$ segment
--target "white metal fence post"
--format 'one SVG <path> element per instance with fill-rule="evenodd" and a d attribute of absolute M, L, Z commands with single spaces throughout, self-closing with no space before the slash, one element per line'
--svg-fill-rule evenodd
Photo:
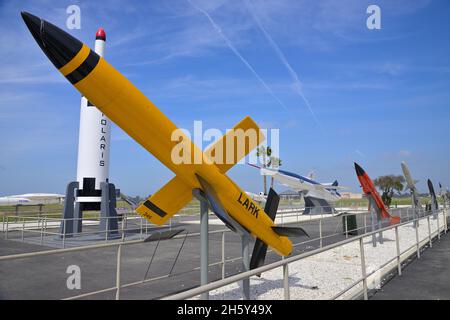
<path fill-rule="evenodd" d="M 399 239 L 398 226 L 396 226 L 395 229 L 396 244 L 397 260 L 398 275 L 401 276 L 402 274 L 401 265 L 401 261 L 400 246 Z"/>
<path fill-rule="evenodd" d="M 359 240 L 360 247 L 361 265 L 361 269 L 363 281 L 363 286 L 364 300 L 368 300 L 368 296 L 367 279 L 365 262 L 365 258 L 364 247 L 363 238 L 362 236 Z"/>
<path fill-rule="evenodd" d="M 21 238 L 23 243 L 24 241 L 24 234 L 25 222 L 25 218 L 22 218 L 22 233 Z"/>
<path fill-rule="evenodd" d="M 284 264 L 283 267 L 283 274 L 284 292 L 284 299 L 286 300 L 290 300 L 290 296 L 289 279 L 289 269 L 288 264 Z"/>
<path fill-rule="evenodd" d="M 222 234 L 222 244 L 221 248 L 222 254 L 221 268 L 222 274 L 222 279 L 226 278 L 225 277 L 225 231 L 223 231 Z"/>
<path fill-rule="evenodd" d="M 7 216 L 6 221 L 6 225 L 5 238 L 7 241 L 8 237 L 9 223 L 9 217 Z"/>
<path fill-rule="evenodd" d="M 432 242 L 431 229 L 430 218 L 431 217 L 427 216 L 428 231 L 429 243 L 430 249 L 432 246 Z"/>
<path fill-rule="evenodd" d="M 117 287 L 116 294 L 116 300 L 120 300 L 120 296 L 121 280 L 121 258 L 122 244 L 119 244 L 118 246 L 117 255 L 116 274 L 116 289 Z"/>
<path fill-rule="evenodd" d="M 416 242 L 417 258 L 420 259 L 420 243 L 419 239 L 418 228 L 415 228 L 416 238 Z"/>
<path fill-rule="evenodd" d="M 320 219 L 319 222 L 319 230 L 320 244 L 320 248 L 322 248 L 323 244 L 322 228 L 322 219 Z"/>
<path fill-rule="evenodd" d="M 437 235 L 439 241 L 440 239 L 440 225 L 439 216 L 439 212 L 437 212 L 436 217 L 437 217 L 436 222 L 437 220 Z"/>

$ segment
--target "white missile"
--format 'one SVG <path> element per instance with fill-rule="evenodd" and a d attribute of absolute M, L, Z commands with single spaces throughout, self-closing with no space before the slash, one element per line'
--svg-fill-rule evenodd
<path fill-rule="evenodd" d="M 79 137 L 77 171 L 77 180 L 79 183 L 78 197 L 84 197 L 77 200 L 81 202 L 100 202 L 101 191 L 100 186 L 100 182 L 108 182 L 109 178 L 110 135 L 111 123 L 109 119 L 83 96 L 81 102 Z M 106 40 L 106 35 L 103 28 L 99 28 L 96 34 L 95 51 L 99 56 L 104 56 Z"/>
<path fill-rule="evenodd" d="M 412 198 L 413 205 L 417 208 L 421 208 L 419 197 L 416 186 L 415 185 L 418 181 L 414 181 L 411 175 L 408 167 L 405 162 L 401 162 L 401 166 L 406 182 L 408 188 L 410 189 Z"/>
<path fill-rule="evenodd" d="M 408 167 L 405 162 L 401 162 L 401 167 L 406 181 L 407 185 L 410 190 L 414 190 L 415 188 L 415 183 L 417 183 L 413 180 Z"/>

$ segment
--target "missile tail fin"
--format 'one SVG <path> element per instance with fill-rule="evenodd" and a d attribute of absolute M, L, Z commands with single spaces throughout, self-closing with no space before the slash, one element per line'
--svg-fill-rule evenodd
<path fill-rule="evenodd" d="M 254 269 L 259 267 L 263 265 L 264 263 L 267 251 L 267 245 L 261 240 L 257 238 L 254 247 L 250 263 L 250 269 Z M 264 210 L 269 217 L 274 221 L 276 216 L 280 199 L 279 195 L 271 188 L 268 195 Z"/>

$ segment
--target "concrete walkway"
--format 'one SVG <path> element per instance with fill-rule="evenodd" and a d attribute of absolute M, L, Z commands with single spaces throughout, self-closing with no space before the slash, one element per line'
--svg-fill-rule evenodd
<path fill-rule="evenodd" d="M 403 269 L 402 276 L 396 276 L 378 291 L 374 295 L 371 299 L 380 300 L 446 300 L 450 299 L 450 233 L 441 235 L 441 240 L 433 243 L 433 247 L 423 251 L 420 259 L 416 259 Z"/>

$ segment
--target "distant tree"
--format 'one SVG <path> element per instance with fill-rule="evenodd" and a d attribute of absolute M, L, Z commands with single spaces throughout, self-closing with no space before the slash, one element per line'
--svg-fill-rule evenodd
<path fill-rule="evenodd" d="M 282 162 L 280 158 L 271 156 L 269 161 L 268 163 L 268 167 L 270 167 L 274 169 L 278 169 L 282 164 Z M 271 188 L 273 188 L 274 183 L 274 179 L 272 176 L 271 178 Z"/>
<path fill-rule="evenodd" d="M 264 147 L 266 146 L 262 146 L 257 148 L 257 157 L 260 158 L 261 166 L 264 168 L 271 168 L 276 169 L 280 167 L 282 163 L 280 158 L 272 156 L 272 150 L 270 146 Z M 265 195 L 267 195 L 267 179 L 266 175 L 263 175 L 263 190 Z M 272 178 L 271 176 L 271 185 L 270 183 L 271 188 L 273 188 L 274 180 L 273 176 Z"/>
<path fill-rule="evenodd" d="M 270 158 L 272 151 L 270 147 L 270 146 L 261 146 L 257 148 L 257 157 L 260 158 L 261 164 L 262 167 L 265 168 L 268 166 L 268 159 L 270 162 Z M 263 175 L 263 187 L 264 195 L 267 195 L 267 180 L 266 175 Z"/>
<path fill-rule="evenodd" d="M 396 191 L 399 195 L 404 190 L 404 184 L 405 180 L 403 176 L 388 175 L 384 176 L 381 176 L 375 179 L 374 182 L 375 186 L 379 188 L 382 192 L 382 199 L 385 205 L 389 207 L 391 203 L 393 195 Z"/>

